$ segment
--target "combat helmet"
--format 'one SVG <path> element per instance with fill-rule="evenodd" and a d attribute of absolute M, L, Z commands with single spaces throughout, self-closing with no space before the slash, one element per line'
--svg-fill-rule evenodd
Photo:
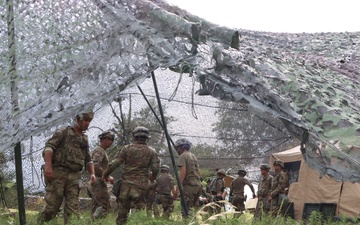
<path fill-rule="evenodd" d="M 110 138 L 108 139 L 114 140 L 115 138 L 115 134 L 111 131 L 106 131 L 102 133 L 98 136 L 100 138 L 98 139 Z"/>
<path fill-rule="evenodd" d="M 284 163 L 282 161 L 278 160 L 277 160 L 275 161 L 274 161 L 273 165 L 276 166 L 274 165 L 279 165 L 283 170 L 284 166 Z"/>
<path fill-rule="evenodd" d="M 179 139 L 174 143 L 175 147 L 181 146 L 185 147 L 189 147 L 187 148 L 190 149 L 192 145 L 192 144 L 188 139 L 184 138 L 181 138 Z"/>
<path fill-rule="evenodd" d="M 248 172 L 244 169 L 242 168 L 238 170 L 238 175 L 243 175 L 244 177 L 247 173 Z"/>
<path fill-rule="evenodd" d="M 169 166 L 167 165 L 162 165 L 160 168 L 161 171 L 169 171 Z"/>
<path fill-rule="evenodd" d="M 270 166 L 267 164 L 262 164 L 260 167 L 261 170 L 265 170 L 269 171 L 270 170 Z"/>
<path fill-rule="evenodd" d="M 149 139 L 150 137 L 151 139 L 150 133 L 149 135 L 149 131 L 146 127 L 140 126 L 139 126 L 134 129 L 132 135 L 133 133 L 133 137 L 145 137 Z"/>
<path fill-rule="evenodd" d="M 226 173 L 224 169 L 221 169 L 217 171 L 218 176 L 219 175 L 223 175 L 226 176 Z"/>

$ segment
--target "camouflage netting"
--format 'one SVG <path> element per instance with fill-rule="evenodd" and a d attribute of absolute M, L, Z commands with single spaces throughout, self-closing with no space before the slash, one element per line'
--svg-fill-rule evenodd
<path fill-rule="evenodd" d="M 307 162 L 323 174 L 328 174 L 340 180 L 360 181 L 360 149 L 350 146 L 359 146 L 360 126 L 360 74 L 360 33 L 332 33 L 300 34 L 272 33 L 232 29 L 217 26 L 159 0 L 148 1 L 144 0 L 82 0 L 36 1 L 24 0 L 14 3 L 16 45 L 12 45 L 6 28 L 13 28 L 7 21 L 7 8 L 4 1 L 0 1 L 0 37 L 1 41 L 0 80 L 1 103 L 0 108 L 0 151 L 11 148 L 15 143 L 44 132 L 52 132 L 54 127 L 65 122 L 79 112 L 90 109 L 110 99 L 127 87 L 143 79 L 158 68 L 168 68 L 179 73 L 187 73 L 198 78 L 201 85 L 199 95 L 211 95 L 219 99 L 247 103 L 258 113 L 270 112 L 282 119 L 288 130 L 295 136 L 307 142 L 305 156 Z M 12 73 L 10 61 L 16 52 L 16 73 Z M 306 129 L 310 135 L 306 137 Z"/>

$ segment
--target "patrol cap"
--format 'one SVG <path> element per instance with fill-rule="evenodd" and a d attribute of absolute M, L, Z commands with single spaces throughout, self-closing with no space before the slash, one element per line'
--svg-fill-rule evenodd
<path fill-rule="evenodd" d="M 177 147 L 181 146 L 186 149 L 190 149 L 192 145 L 192 144 L 188 139 L 184 138 L 179 138 L 181 139 L 176 140 L 174 144 L 176 148 Z"/>
<path fill-rule="evenodd" d="M 161 171 L 169 171 L 169 166 L 167 165 L 162 165 L 160 168 Z"/>
<path fill-rule="evenodd" d="M 110 138 L 108 139 L 114 140 L 115 136 L 116 135 L 112 132 L 110 131 L 106 131 L 102 133 L 98 136 L 100 138 L 98 139 Z"/>
<path fill-rule="evenodd" d="M 225 170 L 221 169 L 217 171 L 217 175 L 218 174 L 226 176 L 226 174 Z"/>
<path fill-rule="evenodd" d="M 238 170 L 238 175 L 242 174 L 243 175 L 245 176 L 247 174 L 246 170 L 241 168 L 241 169 Z"/>
<path fill-rule="evenodd" d="M 269 171 L 270 170 L 270 166 L 267 164 L 262 164 L 260 167 L 261 170 L 265 170 Z"/>
<path fill-rule="evenodd" d="M 284 163 L 282 162 L 283 161 L 277 160 L 275 161 L 274 161 L 273 165 L 276 166 L 274 165 L 278 165 L 282 168 L 284 168 Z"/>
<path fill-rule="evenodd" d="M 133 131 L 133 137 L 143 137 L 150 138 L 149 130 L 145 127 L 141 126 L 136 127 Z"/>

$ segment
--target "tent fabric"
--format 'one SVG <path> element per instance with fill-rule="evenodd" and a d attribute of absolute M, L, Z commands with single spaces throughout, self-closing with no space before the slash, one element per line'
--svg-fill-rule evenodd
<path fill-rule="evenodd" d="M 304 204 L 307 203 L 337 203 L 336 215 L 343 215 L 349 217 L 355 217 L 359 215 L 360 211 L 360 206 L 358 203 L 360 199 L 360 183 L 342 182 L 337 181 L 326 175 L 321 178 L 319 173 L 307 165 L 304 160 L 299 146 L 296 147 L 279 153 L 273 153 L 270 157 L 270 164 L 273 171 L 273 162 L 276 160 L 280 160 L 286 163 L 298 161 L 301 161 L 298 179 L 298 181 L 290 184 L 288 198 L 294 203 L 295 219 L 301 219 L 303 214 Z"/>

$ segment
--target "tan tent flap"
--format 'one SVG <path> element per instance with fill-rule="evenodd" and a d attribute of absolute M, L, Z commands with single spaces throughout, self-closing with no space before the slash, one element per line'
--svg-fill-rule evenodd
<path fill-rule="evenodd" d="M 339 211 L 339 215 L 344 215 L 350 217 L 357 217 L 360 213 L 360 185 L 357 183 L 354 184 L 349 182 L 344 182 L 342 193 L 340 198 Z"/>

